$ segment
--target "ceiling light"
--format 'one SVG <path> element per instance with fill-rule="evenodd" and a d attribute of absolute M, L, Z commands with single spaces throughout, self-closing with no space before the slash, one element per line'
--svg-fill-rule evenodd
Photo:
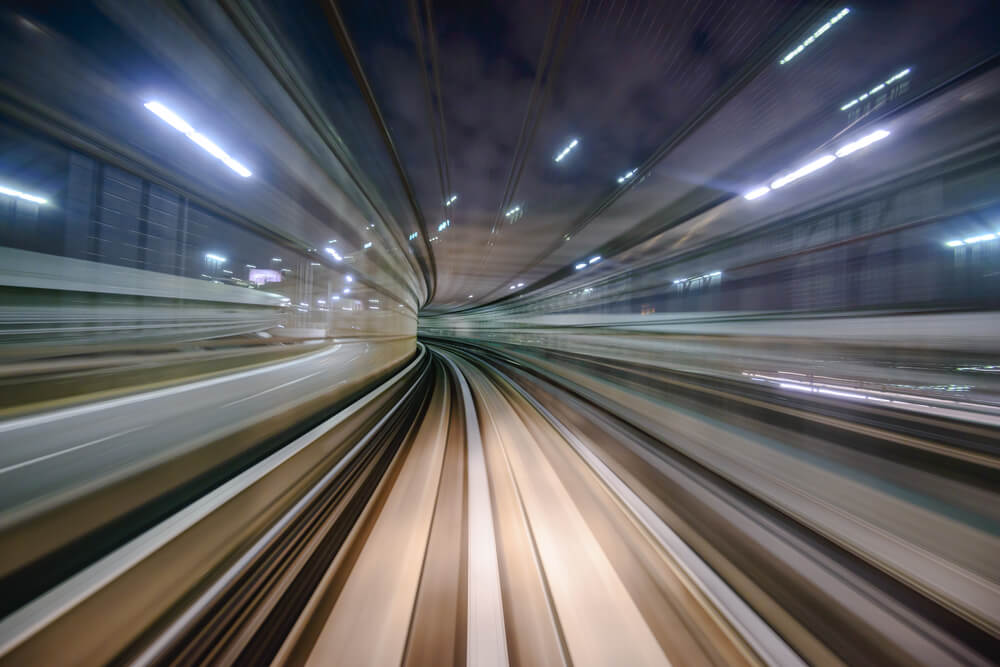
<path fill-rule="evenodd" d="M 3 186 L 0 186 L 0 194 L 21 199 L 38 204 L 47 204 L 47 199 L 33 195 L 11 188 Z"/>
<path fill-rule="evenodd" d="M 770 184 L 771 189 L 778 189 L 826 166 L 833 162 L 837 158 L 833 155 L 827 154 L 818 158 L 790 173 L 778 178 Z"/>
<path fill-rule="evenodd" d="M 518 205 L 509 210 L 505 215 L 505 217 L 510 217 L 514 215 L 520 211 L 521 207 Z"/>
<path fill-rule="evenodd" d="M 574 138 L 567 146 L 563 148 L 561 152 L 555 157 L 555 162 L 559 162 L 568 155 L 570 151 L 578 145 L 578 140 Z"/>
<path fill-rule="evenodd" d="M 748 200 L 753 200 L 761 197 L 765 195 L 770 192 L 770 188 L 765 185 L 754 189 L 744 194 L 744 198 Z"/>
<path fill-rule="evenodd" d="M 443 231 L 450 226 L 450 220 L 445 220 L 438 225 L 438 230 L 439 232 Z"/>
<path fill-rule="evenodd" d="M 517 282 L 517 287 L 520 288 L 524 286 L 524 283 L 522 282 L 518 283 Z"/>
<path fill-rule="evenodd" d="M 957 247 L 965 245 L 965 243 L 961 240 L 950 240 L 952 241 L 948 241 L 945 245 L 949 247 Z"/>
<path fill-rule="evenodd" d="M 842 9 L 829 20 L 822 25 L 801 43 L 791 51 L 786 54 L 779 62 L 779 64 L 785 64 L 790 61 L 802 52 L 818 38 L 832 27 L 836 23 L 849 13 L 850 9 L 846 7 Z"/>
<path fill-rule="evenodd" d="M 634 168 L 627 172 L 622 176 L 617 179 L 619 184 L 621 184 L 629 180 L 636 174 L 637 170 L 638 169 Z"/>
<path fill-rule="evenodd" d="M 368 249 L 372 247 L 373 243 L 369 241 L 369 242 L 364 243 L 363 248 L 364 249 Z"/>
<path fill-rule="evenodd" d="M 860 95 L 842 106 L 839 110 L 845 111 L 860 103 L 872 95 L 880 91 L 886 87 L 907 76 L 911 72 L 909 67 L 895 74 L 883 82 L 877 85 L 867 92 Z"/>
<path fill-rule="evenodd" d="M 446 206 L 450 206 L 456 201 L 458 197 L 457 194 L 453 194 L 445 203 Z"/>
<path fill-rule="evenodd" d="M 575 270 L 579 270 L 583 269 L 587 267 L 587 263 L 583 262 L 582 262 L 575 265 Z"/>
<path fill-rule="evenodd" d="M 841 158 L 870 145 L 885 138 L 890 134 L 887 130 L 879 129 L 857 140 L 847 144 L 836 151 L 836 156 Z"/>
<path fill-rule="evenodd" d="M 417 232 L 413 232 L 408 236 L 408 240 L 412 240 L 411 241 L 417 238 L 418 237 L 418 233 Z"/>
<path fill-rule="evenodd" d="M 251 176 L 252 172 L 230 156 L 221 148 L 205 136 L 198 132 L 182 118 L 174 112 L 157 101 L 150 101 L 143 104 L 147 109 L 176 129 L 184 134 L 191 140 L 211 155 L 221 161 L 228 167 L 244 178 Z"/>
<path fill-rule="evenodd" d="M 348 283 L 352 283 L 354 280 L 353 276 L 351 274 L 347 274 L 346 276 L 345 274 L 345 279 Z"/>
<path fill-rule="evenodd" d="M 588 260 L 588 264 L 593 264 L 600 261 L 602 259 L 600 255 L 598 255 L 593 257 Z"/>
<path fill-rule="evenodd" d="M 222 263 L 226 261 L 225 257 L 216 254 L 210 253 L 205 253 L 205 259 L 211 261 Z"/>
<path fill-rule="evenodd" d="M 338 262 L 342 260 L 342 256 L 334 249 L 329 247 L 323 249 L 334 258 Z"/>

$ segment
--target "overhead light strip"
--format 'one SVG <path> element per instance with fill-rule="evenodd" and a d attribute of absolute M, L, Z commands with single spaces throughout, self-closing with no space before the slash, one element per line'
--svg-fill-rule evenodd
<path fill-rule="evenodd" d="M 876 85 L 867 92 L 860 95 L 854 99 L 840 107 L 840 111 L 845 111 L 865 100 L 870 96 L 879 92 L 883 89 L 893 84 L 897 81 L 909 75 L 911 68 L 906 68 L 892 76 L 882 83 Z"/>
<path fill-rule="evenodd" d="M 232 170 L 244 178 L 251 176 L 252 172 L 243 165 L 229 155 L 221 148 L 205 136 L 197 131 L 180 116 L 159 102 L 154 100 L 144 103 L 144 107 L 182 133 L 208 153 L 221 161 Z"/>
<path fill-rule="evenodd" d="M 850 13 L 850 8 L 844 7 L 830 19 L 822 25 L 801 43 L 779 60 L 779 64 L 783 65 L 789 62 L 801 53 L 834 25 Z"/>
<path fill-rule="evenodd" d="M 15 198 L 17 198 L 38 204 L 46 204 L 47 200 L 41 197 L 23 192 L 15 189 L 4 186 L 0 186 L 0 194 Z"/>
<path fill-rule="evenodd" d="M 889 136 L 890 132 L 880 128 L 856 140 L 843 145 L 832 154 L 825 154 L 794 170 L 777 178 L 768 185 L 760 186 L 747 192 L 743 195 L 746 200 L 753 200 L 763 197 L 771 191 L 779 189 L 825 167 L 832 163 L 839 158 L 844 158 Z"/>

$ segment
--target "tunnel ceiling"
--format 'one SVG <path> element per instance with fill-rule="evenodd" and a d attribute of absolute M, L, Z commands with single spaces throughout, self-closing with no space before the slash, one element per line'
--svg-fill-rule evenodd
<path fill-rule="evenodd" d="M 993 49 L 983 12 L 996 12 L 987 3 L 970 0 L 938 7 L 902 0 L 889 9 L 879 4 L 696 0 L 675 3 L 592 0 L 487 3 L 374 0 L 362 3 L 304 3 L 293 11 L 264 2 L 241 3 L 259 13 L 301 76 L 412 244 L 432 254 L 430 282 L 437 285 L 426 311 L 451 311 L 521 296 L 556 279 L 573 278 L 575 265 L 601 255 L 607 267 L 615 262 L 614 254 L 719 203 L 748 191 L 804 155 L 866 120 L 841 108 L 846 101 L 904 67 L 915 73 L 905 84 L 911 97 Z M 671 242 L 682 251 L 712 226 L 692 229 Z M 965 40 L 940 50 L 940 35 L 955 35 L 960 27 Z"/>

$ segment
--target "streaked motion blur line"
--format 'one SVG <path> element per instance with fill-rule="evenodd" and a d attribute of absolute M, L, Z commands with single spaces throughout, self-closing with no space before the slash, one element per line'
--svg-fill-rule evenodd
<path fill-rule="evenodd" d="M 789 62 L 801 53 L 821 36 L 850 12 L 849 8 L 845 7 L 838 12 L 830 19 L 822 25 L 801 43 L 779 60 L 779 64 L 783 65 Z"/>
<path fill-rule="evenodd" d="M 0 194 L 15 198 L 23 199 L 23 200 L 38 204 L 46 204 L 48 200 L 39 196 L 30 194 L 5 186 L 0 186 Z"/>
<path fill-rule="evenodd" d="M 144 106 L 171 126 L 178 130 L 211 155 L 222 162 L 232 170 L 244 178 L 251 176 L 252 172 L 209 139 L 197 131 L 181 117 L 158 101 L 147 101 Z"/>

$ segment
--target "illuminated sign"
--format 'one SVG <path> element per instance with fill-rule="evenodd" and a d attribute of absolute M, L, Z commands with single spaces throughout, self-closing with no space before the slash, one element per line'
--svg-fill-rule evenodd
<path fill-rule="evenodd" d="M 269 283 L 280 283 L 282 280 L 281 272 L 270 269 L 255 269 L 250 269 L 248 281 L 259 286 Z"/>

